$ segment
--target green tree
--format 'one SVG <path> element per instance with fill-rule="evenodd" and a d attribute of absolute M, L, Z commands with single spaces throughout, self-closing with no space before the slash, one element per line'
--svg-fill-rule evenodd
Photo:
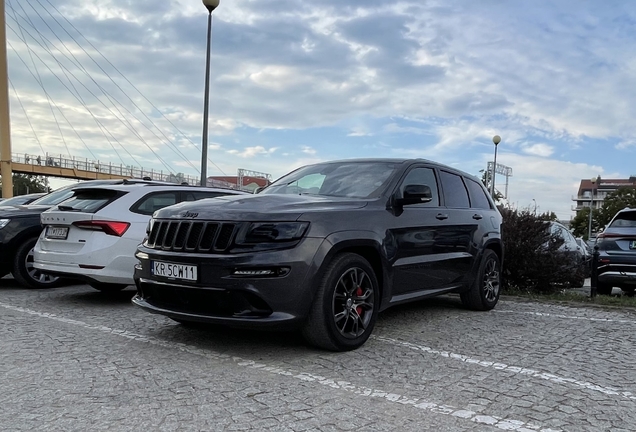
<path fill-rule="evenodd" d="M 589 223 L 590 207 L 586 207 L 579 211 L 578 211 L 576 216 L 571 220 L 570 225 L 574 236 L 578 237 L 582 237 L 586 240 L 588 240 Z M 603 225 L 600 220 L 601 209 L 594 209 L 592 213 L 592 232 L 597 232 Z"/>
<path fill-rule="evenodd" d="M 626 207 L 636 207 L 636 189 L 629 187 L 620 187 L 615 191 L 607 195 L 600 210 L 599 222 L 601 227 L 603 227 L 609 223 L 616 213 Z"/>
<path fill-rule="evenodd" d="M 545 221 L 558 221 L 558 219 L 557 215 L 553 212 L 545 212 L 537 216 L 538 218 L 539 219 Z"/>
<path fill-rule="evenodd" d="M 28 194 L 26 193 L 33 193 L 50 192 L 50 188 L 48 184 L 48 180 L 46 177 L 34 175 L 13 173 L 13 196 Z M 2 182 L 0 176 L 0 185 Z"/>

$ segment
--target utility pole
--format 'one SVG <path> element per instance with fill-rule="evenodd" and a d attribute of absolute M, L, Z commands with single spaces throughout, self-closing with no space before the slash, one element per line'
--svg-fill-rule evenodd
<path fill-rule="evenodd" d="M 6 33 L 5 14 L 5 0 L 0 0 L 0 172 L 2 176 L 2 198 L 9 198 L 13 196 L 12 166 L 11 161 L 11 143 L 10 120 L 8 89 L 8 71 Z"/>

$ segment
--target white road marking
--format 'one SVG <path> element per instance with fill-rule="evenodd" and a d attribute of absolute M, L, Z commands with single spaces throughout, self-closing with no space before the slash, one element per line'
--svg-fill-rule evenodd
<path fill-rule="evenodd" d="M 609 387 L 605 387 L 588 382 L 579 380 L 572 378 L 563 377 L 549 373 L 527 368 L 491 361 L 482 360 L 469 357 L 464 355 L 436 349 L 386 337 L 378 336 L 372 336 L 374 339 L 395 345 L 405 347 L 415 351 L 438 355 L 444 357 L 468 363 L 499 370 L 503 370 L 520 375 L 524 375 L 549 381 L 560 384 L 571 384 L 585 389 L 594 391 L 609 395 L 620 396 L 627 399 L 636 400 L 636 396 L 631 392 Z"/>
<path fill-rule="evenodd" d="M 520 314 L 530 315 L 542 317 L 550 317 L 566 319 L 589 321 L 598 322 L 616 323 L 625 324 L 632 324 L 636 325 L 636 320 L 621 320 L 605 318 L 586 317 L 582 316 L 570 315 L 547 313 L 527 311 L 501 310 L 496 310 L 496 309 L 492 311 L 499 313 Z"/>
<path fill-rule="evenodd" d="M 213 351 L 182 343 L 166 341 L 153 337 L 100 325 L 92 325 L 78 320 L 67 318 L 50 313 L 42 312 L 15 306 L 0 302 L 0 307 L 10 310 L 56 321 L 90 330 L 94 330 L 113 335 L 166 348 L 175 349 L 192 354 L 214 360 L 231 362 L 239 366 L 266 372 L 271 374 L 284 376 L 306 382 L 313 382 L 331 388 L 345 391 L 362 397 L 381 398 L 388 402 L 410 406 L 417 409 L 467 420 L 479 424 L 492 426 L 504 430 L 515 430 L 519 432 L 562 432 L 558 430 L 545 428 L 535 423 L 530 423 L 519 420 L 486 415 L 448 405 L 441 405 L 418 398 L 413 398 L 398 394 L 376 389 L 359 386 L 348 382 L 300 371 L 273 366 L 240 357 L 217 353 Z"/>

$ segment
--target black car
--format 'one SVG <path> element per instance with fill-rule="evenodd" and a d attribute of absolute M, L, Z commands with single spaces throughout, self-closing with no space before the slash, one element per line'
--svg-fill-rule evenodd
<path fill-rule="evenodd" d="M 5 200 L 0 201 L 0 206 L 10 206 L 25 205 L 29 204 L 47 194 L 44 193 L 31 193 L 33 194 L 28 194 L 15 196 L 11 198 L 3 199 Z"/>
<path fill-rule="evenodd" d="M 603 232 L 597 236 L 596 244 L 599 250 L 597 285 L 597 293 L 610 296 L 613 287 L 618 287 L 628 295 L 634 295 L 636 288 L 636 209 L 625 208 L 617 213 Z"/>
<path fill-rule="evenodd" d="M 445 293 L 459 293 L 464 305 L 473 310 L 491 310 L 498 302 L 503 249 L 500 230 L 501 216 L 479 179 L 455 169 L 425 160 L 368 159 L 331 162 L 303 167 L 283 177 L 256 195 L 222 197 L 170 207 L 156 212 L 149 225 L 148 238 L 138 247 L 135 280 L 138 291 L 132 302 L 148 311 L 165 315 L 179 322 L 209 322 L 256 328 L 298 328 L 311 344 L 331 350 L 349 350 L 361 346 L 372 332 L 378 312 L 395 305 Z"/>
<path fill-rule="evenodd" d="M 121 180 L 115 179 L 111 180 L 90 180 L 62 187 L 34 201 L 28 205 L 5 206 L 0 201 L 0 278 L 11 272 L 15 279 L 22 285 L 29 288 L 49 288 L 59 285 L 60 279 L 56 276 L 44 273 L 35 268 L 33 264 L 33 248 L 42 230 L 40 217 L 41 213 L 73 196 L 74 190 L 98 185 L 119 184 L 143 181 L 131 179 Z"/>

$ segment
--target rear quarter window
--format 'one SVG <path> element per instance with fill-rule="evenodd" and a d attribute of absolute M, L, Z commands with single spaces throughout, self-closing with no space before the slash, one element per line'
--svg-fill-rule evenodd
<path fill-rule="evenodd" d="M 473 180 L 465 177 L 465 182 L 467 187 L 469 191 L 471 208 L 484 209 L 490 209 L 491 207 L 490 202 L 487 197 L 483 187 L 480 184 Z"/>
<path fill-rule="evenodd" d="M 152 193 L 145 196 L 138 201 L 130 208 L 131 212 L 146 215 L 151 215 L 156 211 L 179 202 L 177 194 L 180 192 L 155 192 L 157 193 Z"/>

